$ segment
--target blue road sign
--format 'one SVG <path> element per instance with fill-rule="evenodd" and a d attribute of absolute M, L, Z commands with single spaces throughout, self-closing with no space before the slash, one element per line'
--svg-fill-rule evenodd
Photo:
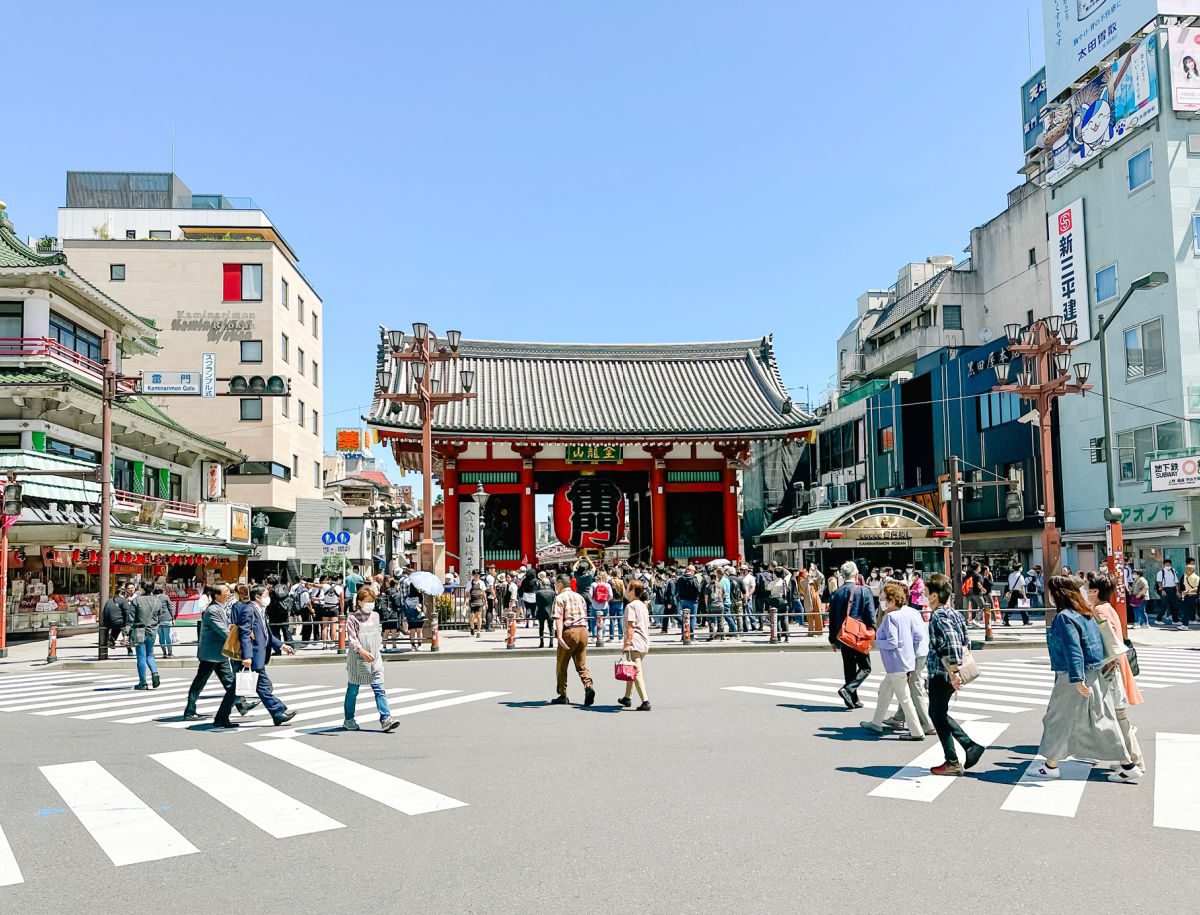
<path fill-rule="evenodd" d="M 341 545 L 348 545 L 350 542 L 351 536 L 349 532 L 344 530 L 337 533 L 336 542 Z"/>
<path fill-rule="evenodd" d="M 336 535 L 330 531 L 325 531 L 321 537 L 322 543 L 327 546 L 333 545 L 336 541 Z"/>

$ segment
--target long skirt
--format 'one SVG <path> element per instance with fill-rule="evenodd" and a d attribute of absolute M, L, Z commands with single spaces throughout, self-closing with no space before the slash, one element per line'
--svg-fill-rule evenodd
<path fill-rule="evenodd" d="M 1091 696 L 1084 698 L 1077 690 L 1076 685 L 1070 682 L 1066 673 L 1056 672 L 1054 686 L 1043 721 L 1043 734 L 1038 753 L 1050 760 L 1060 760 L 1068 756 L 1097 761 L 1128 761 L 1129 755 L 1117 718 L 1111 690 L 1104 687 L 1099 668 L 1086 671 L 1084 683 L 1091 689 Z"/>

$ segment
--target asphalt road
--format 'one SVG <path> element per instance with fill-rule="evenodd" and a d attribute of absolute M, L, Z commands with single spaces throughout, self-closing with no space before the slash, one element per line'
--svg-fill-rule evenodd
<path fill-rule="evenodd" d="M 128 694 L 120 681 L 0 681 L 0 825 L 24 882 L 5 886 L 5 844 L 0 840 L 0 911 L 17 913 L 222 910 L 267 912 L 418 911 L 472 912 L 627 909 L 652 912 L 939 910 L 975 906 L 995 911 L 1139 909 L 1194 911 L 1195 831 L 1153 825 L 1170 807 L 1187 813 L 1200 789 L 1164 782 L 1157 807 L 1155 765 L 1163 734 L 1200 734 L 1200 652 L 1163 653 L 1161 683 L 1133 713 L 1152 772 L 1139 786 L 1110 785 L 1096 769 L 1087 781 L 1057 795 L 1058 814 L 1004 810 L 1040 736 L 1039 688 L 1005 687 L 1014 700 L 976 699 L 977 726 L 1002 731 L 971 777 L 949 781 L 935 798 L 870 796 L 877 789 L 919 795 L 927 781 L 892 778 L 930 746 L 870 736 L 819 679 L 839 677 L 840 659 L 833 654 L 649 656 L 646 671 L 654 712 L 618 711 L 610 659 L 597 659 L 597 706 L 552 707 L 554 668 L 546 657 L 387 665 L 387 686 L 419 697 L 393 706 L 415 708 L 393 735 L 378 734 L 372 710 L 360 710 L 361 733 L 326 731 L 278 739 L 270 726 L 224 733 L 163 727 L 178 710 L 154 711 L 154 696 Z M 310 724 L 341 716 L 319 704 L 345 682 L 340 665 L 281 669 L 278 678 L 309 698 Z M 279 790 L 264 813 L 229 795 L 247 775 Z M 1040 651 L 980 653 L 995 668 L 972 687 L 998 684 L 1006 665 L 1041 661 Z M 104 851 L 145 856 L 194 848 L 194 852 L 117 866 Z M 109 808 L 89 812 L 71 792 L 109 796 Z M 300 763 L 271 754 L 258 746 L 300 745 Z M 111 699 L 147 703 L 100 719 Z M 212 778 L 239 813 L 199 787 Z M 789 692 L 814 699 L 729 690 L 735 686 Z M 382 778 L 370 797 L 345 786 Z M 438 706 L 436 702 L 494 692 L 503 694 Z M 99 815 L 95 839 L 81 819 Z M 157 713 L 168 721 L 118 722 Z M 35 712 L 77 708 L 94 710 L 42 716 Z M 583 696 L 572 671 L 571 699 Z M 99 766 L 43 769 L 93 761 Z M 274 838 L 290 826 L 303 834 Z"/>

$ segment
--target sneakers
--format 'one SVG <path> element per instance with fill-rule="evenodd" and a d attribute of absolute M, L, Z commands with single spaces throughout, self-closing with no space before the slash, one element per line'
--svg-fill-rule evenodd
<path fill-rule="evenodd" d="M 914 733 L 907 730 L 903 730 L 898 733 L 898 738 L 903 741 L 918 741 L 923 742 L 925 739 L 925 735 L 919 732 Z"/>
<path fill-rule="evenodd" d="M 1134 766 L 1129 769 L 1119 767 L 1107 777 L 1107 781 L 1118 783 L 1136 784 L 1139 778 L 1144 775 L 1144 771 L 1138 766 Z"/>
<path fill-rule="evenodd" d="M 975 742 L 971 747 L 967 748 L 965 752 L 965 769 L 971 769 L 979 762 L 985 751 L 985 746 Z"/>
<path fill-rule="evenodd" d="M 591 687 L 587 687 L 585 690 L 585 695 L 584 706 L 589 707 L 593 705 L 595 700 L 595 690 Z"/>
<path fill-rule="evenodd" d="M 1044 762 L 1031 765 L 1027 772 L 1030 777 L 1051 780 L 1055 780 L 1060 778 L 1061 774 L 1058 767 L 1049 767 Z"/>
<path fill-rule="evenodd" d="M 894 717 L 885 718 L 882 723 L 884 727 L 894 730 L 900 730 L 906 728 L 906 723 L 903 721 L 893 716 Z"/>
<path fill-rule="evenodd" d="M 620 706 L 627 708 L 631 707 L 631 699 L 628 697 L 620 697 L 617 701 Z"/>
<path fill-rule="evenodd" d="M 207 716 L 199 714 L 195 712 L 184 714 L 183 721 L 194 722 L 206 720 Z"/>
<path fill-rule="evenodd" d="M 153 672 L 151 676 L 152 684 L 155 689 L 159 688 L 161 682 L 159 674 L 157 672 Z"/>
<path fill-rule="evenodd" d="M 150 688 L 148 684 L 143 681 L 138 683 L 134 688 L 136 690 L 147 690 Z"/>
<path fill-rule="evenodd" d="M 853 709 L 855 706 L 855 701 L 852 695 L 844 685 L 842 688 L 838 689 L 837 693 L 842 699 L 848 709 Z"/>
<path fill-rule="evenodd" d="M 881 736 L 885 730 L 883 726 L 874 722 L 874 721 L 865 720 L 860 722 L 860 727 Z"/>
<path fill-rule="evenodd" d="M 342 729 L 348 731 L 357 731 L 360 729 L 355 719 L 347 719 L 343 721 Z"/>
<path fill-rule="evenodd" d="M 924 730 L 924 734 L 927 736 L 932 736 L 936 735 L 936 728 L 931 727 Z"/>
<path fill-rule="evenodd" d="M 554 705 L 568 705 L 569 703 L 567 696 L 563 695 L 558 695 L 555 699 L 551 700 L 549 704 Z"/>
<path fill-rule="evenodd" d="M 389 717 L 381 721 L 381 731 L 384 733 L 390 733 L 397 729 L 399 725 L 399 721 Z"/>
<path fill-rule="evenodd" d="M 636 709 L 636 711 L 643 711 L 647 712 L 651 711 L 651 705 L 648 700 L 642 702 Z"/>
<path fill-rule="evenodd" d="M 229 721 L 214 721 L 212 725 L 213 729 L 236 729 L 240 726 L 238 723 Z"/>
<path fill-rule="evenodd" d="M 948 761 L 936 766 L 932 767 L 930 771 L 932 775 L 955 777 L 964 775 L 965 771 L 962 766 L 957 761 L 953 762 Z"/>

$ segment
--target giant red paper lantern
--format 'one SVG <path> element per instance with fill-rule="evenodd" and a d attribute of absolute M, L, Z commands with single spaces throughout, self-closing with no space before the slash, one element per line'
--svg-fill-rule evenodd
<path fill-rule="evenodd" d="M 622 490 L 611 480 L 591 476 L 578 478 L 560 487 L 554 498 L 554 524 L 556 537 L 564 544 L 576 548 L 613 548 L 624 536 L 625 506 Z"/>

